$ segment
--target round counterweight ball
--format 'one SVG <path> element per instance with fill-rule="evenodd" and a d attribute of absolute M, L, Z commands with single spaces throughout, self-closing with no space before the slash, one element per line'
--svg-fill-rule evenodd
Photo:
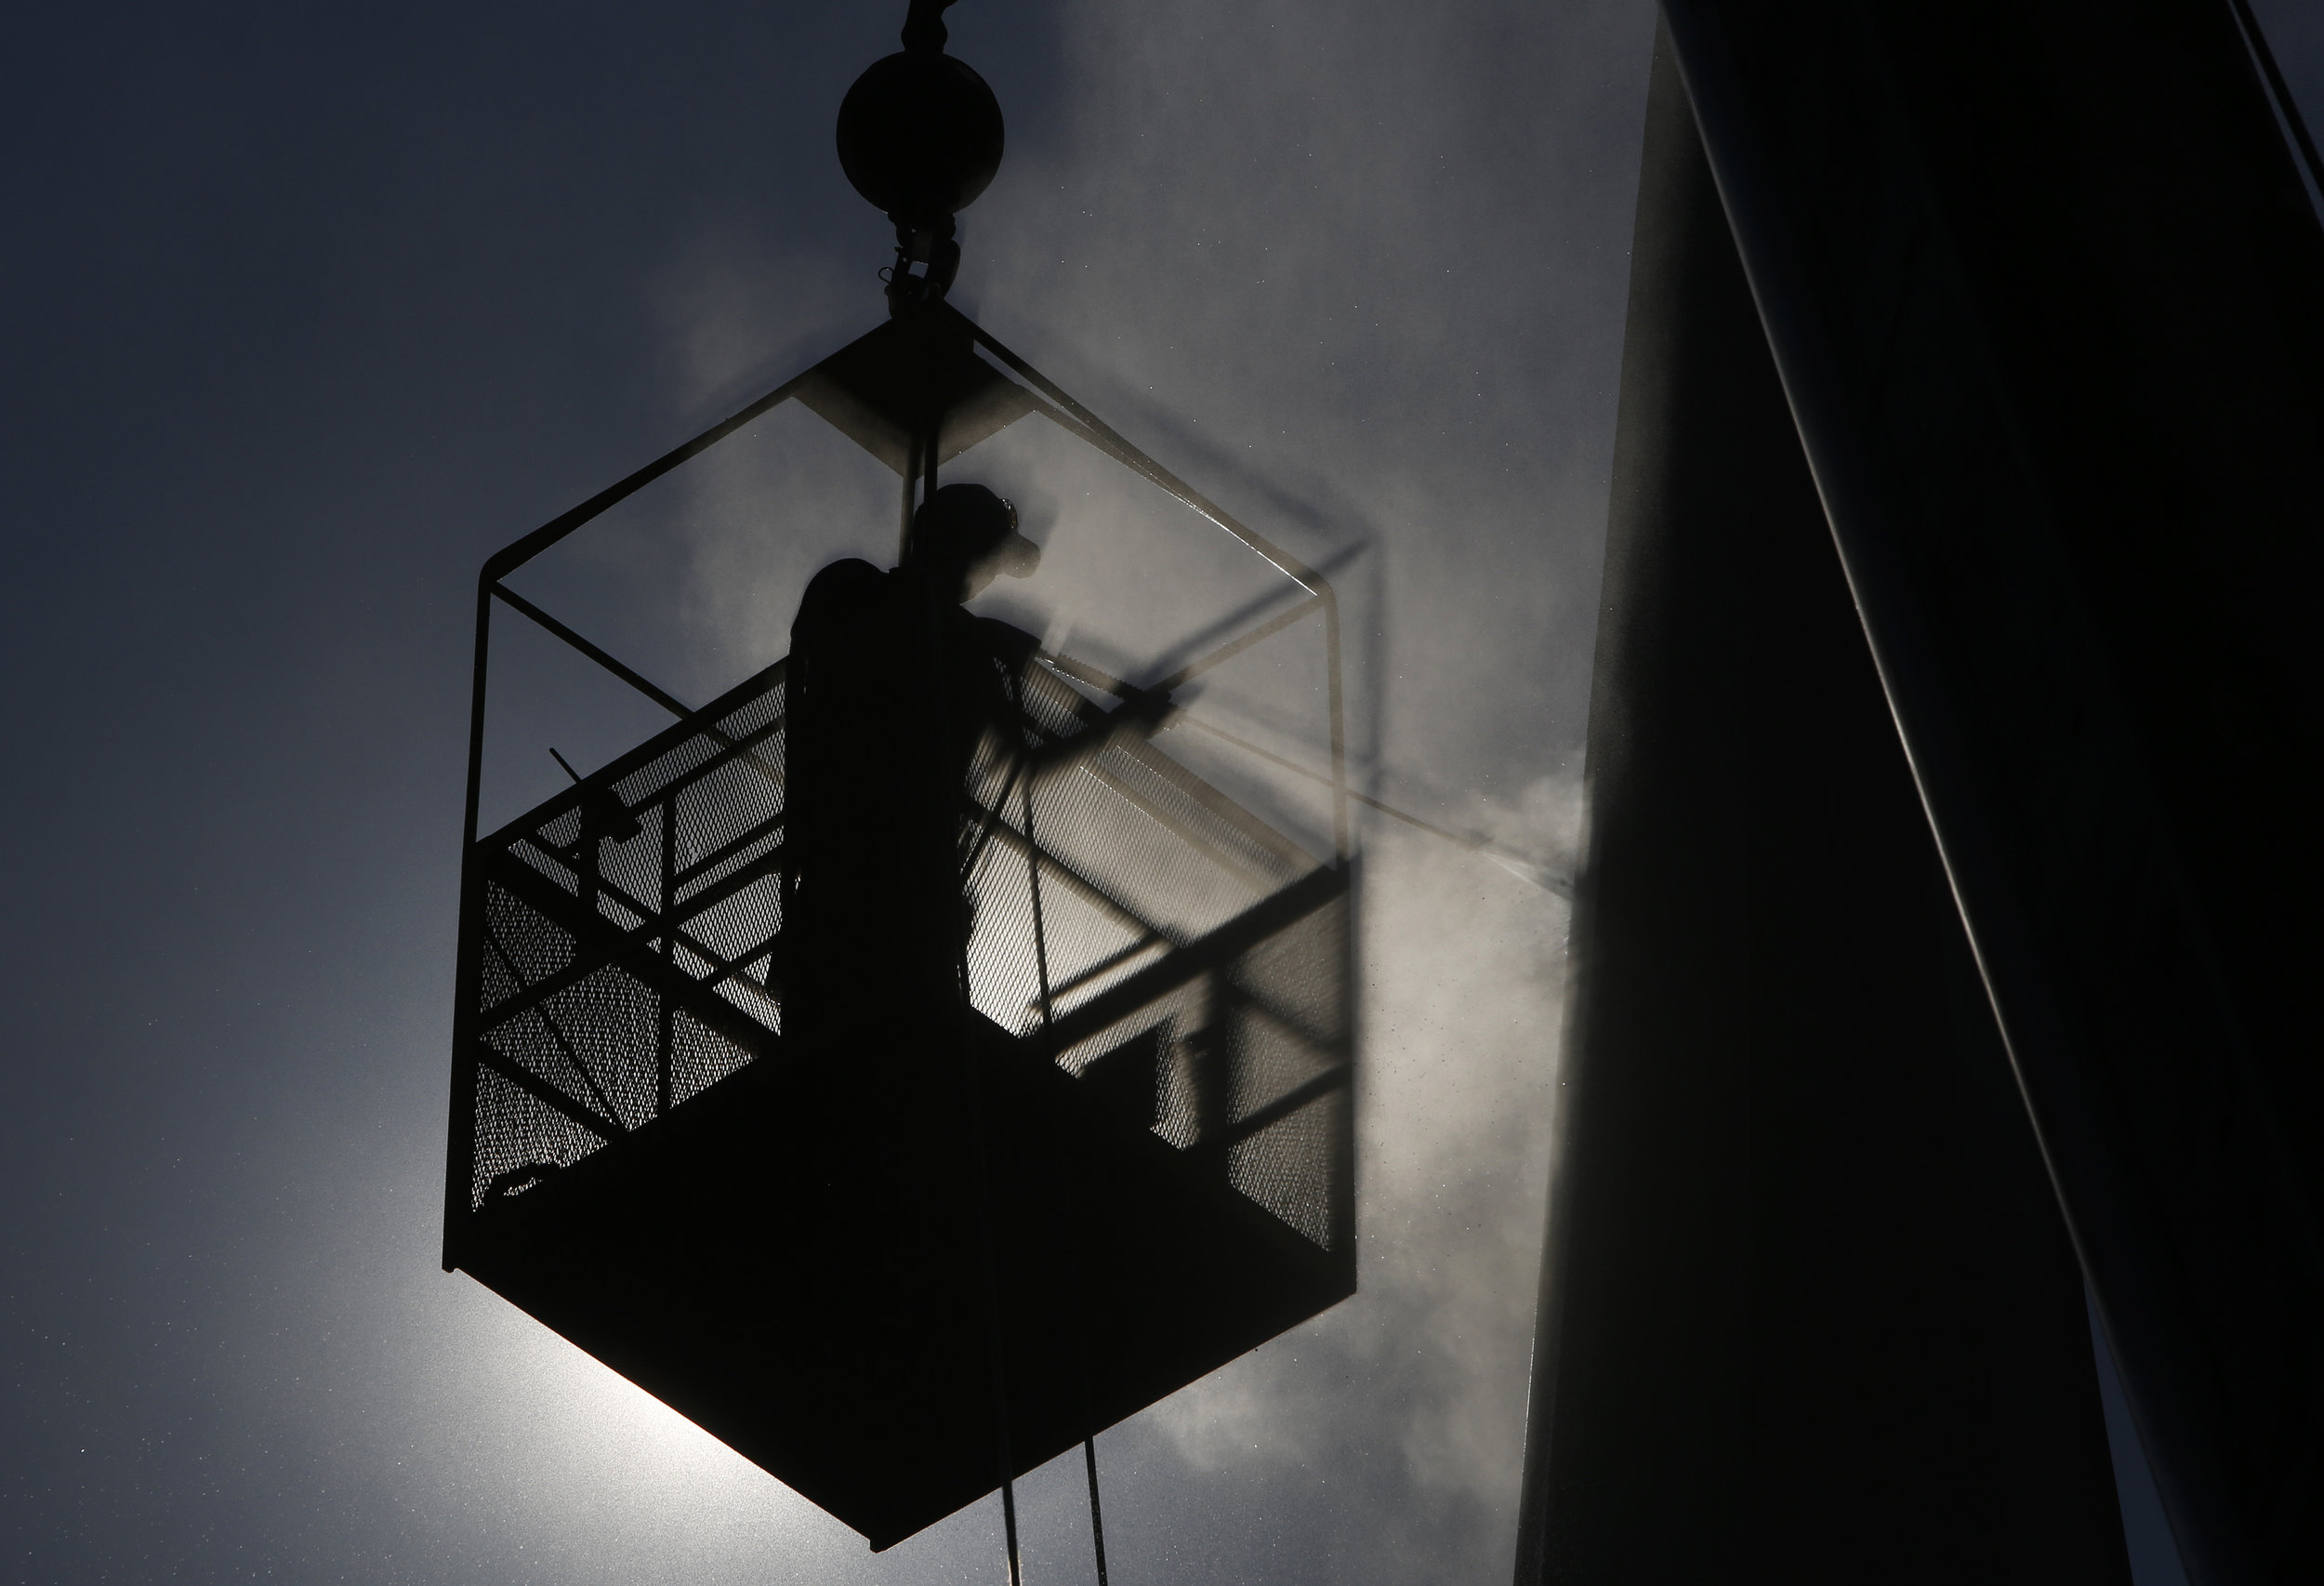
<path fill-rule="evenodd" d="M 858 78 L 844 99 L 838 122 L 838 149 L 844 172 L 858 192 L 875 206 L 901 220 L 931 224 L 965 207 L 990 183 L 1003 157 L 1004 127 L 998 101 L 983 78 L 962 61 L 933 50 L 914 50 L 891 55 L 874 63 Z"/>

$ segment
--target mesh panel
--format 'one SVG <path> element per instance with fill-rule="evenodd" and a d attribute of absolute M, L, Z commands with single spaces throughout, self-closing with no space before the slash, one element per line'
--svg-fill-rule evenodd
<path fill-rule="evenodd" d="M 483 880 L 472 1000 L 479 1063 L 470 1207 L 530 1187 L 529 1165 L 551 1172 L 647 1124 L 755 1060 L 780 1028 L 780 998 L 768 983 L 781 922 L 782 667 L 761 673 L 709 708 L 478 844 Z"/>
<path fill-rule="evenodd" d="M 1350 1237 L 1348 907 L 1344 879 L 1141 738 L 1108 739 L 1102 710 L 1063 681 L 1038 667 L 1003 681 L 1023 706 L 1015 741 L 989 733 L 964 786 L 958 837 L 972 919 L 965 953 L 969 995 L 978 1011 L 1091 1085 L 1091 1091 L 1319 1247 L 1341 1250 Z M 782 1029 L 783 693 L 781 665 L 479 844 L 477 947 L 468 955 L 479 1075 L 469 1207 L 516 1193 L 690 1100 L 771 1051 Z M 1061 744 L 1071 751 L 1029 773 L 1023 750 Z"/>
<path fill-rule="evenodd" d="M 1087 1011 L 1107 1017 L 1062 1021 L 1060 1064 L 1092 1081 L 1130 1056 L 1154 1066 L 1151 1130 L 1195 1159 L 1221 1165 L 1233 1187 L 1327 1250 L 1343 1249 L 1352 1235 L 1348 998 L 1348 902 L 1329 873 L 1268 901 L 1293 917 L 1281 923 L 1263 916 L 1170 956 L 1125 983 L 1116 997 L 1090 1001 Z"/>
<path fill-rule="evenodd" d="M 1344 1150 L 1352 1124 L 1352 1099 L 1345 1082 L 1350 1040 L 1347 899 L 1342 894 L 1245 950 L 1226 972 L 1228 1014 L 1220 1021 L 1229 1113 L 1235 1140 L 1229 1152 L 1229 1177 L 1235 1187 L 1325 1248 L 1337 1248 L 1346 1234 L 1346 1183 L 1353 1169 Z"/>
<path fill-rule="evenodd" d="M 674 1015 L 672 1104 L 684 1102 L 748 1064 L 753 1054 L 747 1048 L 723 1037 L 681 1010 Z"/>
<path fill-rule="evenodd" d="M 1270 1124 L 1229 1146 L 1229 1180 L 1233 1186 L 1321 1248 L 1340 1249 L 1344 1217 L 1335 1192 L 1343 1158 L 1344 1123 L 1335 1115 L 1347 1105 L 1344 1092 L 1328 1104 L 1310 1105 Z"/>
<path fill-rule="evenodd" d="M 565 1166 L 597 1147 L 596 1137 L 487 1068 L 479 1072 L 476 1100 L 477 1142 L 475 1196 L 480 1201 L 485 1193 L 518 1194 L 536 1183 L 546 1171 Z"/>

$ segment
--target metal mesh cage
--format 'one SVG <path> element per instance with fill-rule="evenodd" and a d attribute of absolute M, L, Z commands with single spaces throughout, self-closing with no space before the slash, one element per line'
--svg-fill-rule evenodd
<path fill-rule="evenodd" d="M 475 1018 L 472 1058 L 479 1068 L 469 1181 L 470 1209 L 517 1193 L 647 1124 L 762 1055 L 780 1030 L 780 1007 L 766 977 L 781 928 L 782 667 L 767 669 L 692 719 L 479 843 L 482 880 L 472 916 L 474 985 L 461 991 Z"/>
<path fill-rule="evenodd" d="M 1343 1251 L 1349 1242 L 1349 937 L 1345 878 L 1138 735 L 1103 737 L 1104 709 L 1068 680 L 1038 663 L 1007 681 L 1022 707 L 1023 746 L 988 737 L 962 790 L 958 833 L 973 920 L 965 956 L 971 1003 L 1002 1031 L 1047 1055 L 1182 1154 L 1190 1170 L 1213 1173 L 1322 1250 Z M 782 1051 L 785 668 L 780 662 L 612 765 L 479 841 L 463 999 L 472 1014 L 473 1141 L 466 1181 L 470 1213 L 521 1195 Z M 1019 751 L 1081 736 L 1098 746 L 1057 768 L 1028 776 Z"/>
<path fill-rule="evenodd" d="M 1018 1475 L 1353 1293 L 1351 899 L 1336 599 L 1327 580 L 1199 496 L 980 328 L 940 301 L 899 316 L 492 557 L 481 578 L 445 1223 L 445 1266 L 460 1267 L 886 1548 L 994 1488 L 997 1414 Z M 906 524 L 950 457 L 1035 415 L 1261 558 L 1268 586 L 1171 672 L 1138 687 L 1008 630 L 971 694 L 933 694 L 862 623 L 806 630 L 799 652 L 694 711 L 506 584 L 544 550 L 795 396 L 902 479 Z M 492 612 L 510 609 L 675 714 L 678 724 L 488 836 L 478 835 Z M 1328 861 L 1229 797 L 1154 737 L 1158 704 L 1298 625 L 1322 640 L 1316 694 L 1328 772 L 1256 753 L 1330 792 Z M 945 870 L 945 788 L 957 776 L 954 869 Z"/>

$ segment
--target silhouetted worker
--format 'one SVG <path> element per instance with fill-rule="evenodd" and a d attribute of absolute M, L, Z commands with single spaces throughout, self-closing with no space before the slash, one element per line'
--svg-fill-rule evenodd
<path fill-rule="evenodd" d="M 794 624 L 786 681 L 784 1034 L 812 1060 L 907 1064 L 957 1059 L 961 1031 L 959 974 L 971 922 L 962 870 L 985 823 L 970 796 L 971 774 L 1023 775 L 1101 747 L 1118 731 L 1152 732 L 1170 708 L 1167 696 L 1134 694 L 1119 708 L 1059 739 L 1032 732 L 1020 707 L 1019 680 L 1038 647 L 1032 634 L 960 608 L 998 575 L 1026 576 L 1038 565 L 1040 550 L 1020 534 L 1013 507 L 981 484 L 943 486 L 917 512 L 904 565 L 887 574 L 855 558 L 831 564 L 811 580 Z"/>
<path fill-rule="evenodd" d="M 854 558 L 827 566 L 809 584 L 795 621 L 786 682 L 785 1033 L 821 1056 L 914 1061 L 913 1047 L 957 1047 L 957 968 L 968 925 L 959 868 L 964 830 L 975 830 L 965 787 L 978 751 L 1020 752 L 1025 741 L 1010 684 L 1037 647 L 1033 637 L 1005 623 L 973 617 L 960 606 L 1002 573 L 1023 577 L 1038 564 L 1039 550 L 1018 532 L 1014 508 L 981 484 L 941 487 L 916 514 L 905 564 L 888 574 Z"/>

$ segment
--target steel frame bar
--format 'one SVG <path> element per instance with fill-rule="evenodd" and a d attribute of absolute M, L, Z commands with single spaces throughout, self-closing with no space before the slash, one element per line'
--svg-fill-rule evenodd
<path fill-rule="evenodd" d="M 536 997 L 525 995 L 531 988 L 490 921 L 486 922 L 487 943 L 520 989 L 521 1003 L 493 1024 L 492 1028 L 504 1028 L 526 1012 L 534 1014 L 548 1031 L 567 1063 L 593 1096 L 605 1116 L 628 1128 L 592 1072 L 582 1063 L 571 1041 L 542 1006 L 553 990 Z M 514 997 L 495 1007 L 495 1013 L 519 1000 Z M 576 976 L 563 984 L 574 984 L 582 976 Z"/>
<path fill-rule="evenodd" d="M 1051 999 L 1065 997 L 1117 970 L 1140 955 L 1159 947 L 1167 951 L 1172 945 L 1167 938 L 1149 933 L 1049 987 Z"/>
<path fill-rule="evenodd" d="M 588 950 L 590 971 L 612 962 L 659 994 L 675 999 L 727 1038 L 763 1056 L 776 1034 L 708 991 L 704 984 L 680 971 L 667 969 L 648 946 L 656 938 L 648 926 L 630 932 L 582 911 L 579 903 L 546 879 L 517 864 L 499 866 L 495 879 L 521 901 L 574 935 L 576 958 Z M 705 961 L 724 965 L 723 956 L 701 950 Z M 686 950 L 700 951 L 690 941 Z"/>
<path fill-rule="evenodd" d="M 1327 699 L 1335 798 L 1335 856 L 1344 866 L 1349 853 L 1340 637 L 1336 592 L 1325 577 L 1215 505 L 1152 459 L 1026 362 L 971 322 L 974 340 L 1055 405 L 1045 415 L 1092 443 L 1241 542 L 1323 601 L 1326 625 Z"/>
<path fill-rule="evenodd" d="M 708 872 L 746 852 L 750 847 L 781 831 L 785 822 L 785 813 L 778 813 L 710 852 L 672 872 L 666 872 L 666 884 L 675 899 L 675 894 Z"/>
<path fill-rule="evenodd" d="M 1172 759 L 1153 748 L 1150 739 L 1130 739 L 1119 746 L 1146 768 L 1272 853 L 1302 870 L 1314 863 L 1314 857 L 1273 827 L 1259 820 Z M 1127 682 L 1075 658 L 1040 652 L 1036 658 L 1066 677 L 1126 696 L 1140 692 Z M 1175 820 L 1135 791 L 1120 789 L 1158 819 Z M 1206 658 L 1193 664 L 1192 671 L 1204 670 L 1210 662 Z M 1327 774 L 1308 773 L 1327 786 L 1332 782 Z M 1261 890 L 1271 890 L 1274 884 L 1271 879 L 1261 884 Z M 1173 687 L 1185 680 L 1182 675 L 1167 686 Z M 1167 692 L 1167 687 L 1159 684 L 1154 692 Z"/>
<path fill-rule="evenodd" d="M 593 1072 L 583 1061 L 571 1039 L 540 1001 L 530 1007 L 529 1012 L 548 1032 L 570 1068 L 577 1074 L 603 1114 L 619 1122 L 623 1131 L 627 1133 L 629 1127 Z"/>
<path fill-rule="evenodd" d="M 491 587 L 492 594 L 626 682 L 682 720 L 695 714 L 693 708 L 528 600 L 497 582 Z"/>
<path fill-rule="evenodd" d="M 737 690 L 721 696 L 687 720 L 681 720 L 482 839 L 484 848 L 505 847 L 531 837 L 539 825 L 580 805 L 593 787 L 612 787 L 693 736 L 706 737 L 720 746 L 715 752 L 666 783 L 633 809 L 643 809 L 693 785 L 751 749 L 783 727 L 785 719 L 780 715 L 740 739 L 718 731 L 703 720 L 725 706 L 728 710 L 740 708 L 748 699 L 729 705 Z M 779 773 L 754 757 L 749 764 L 780 786 Z M 783 685 L 780 675 L 768 681 L 760 694 Z M 782 662 L 765 671 L 779 672 Z"/>
<path fill-rule="evenodd" d="M 1146 919 L 1052 852 L 1042 850 L 1041 858 L 1047 866 L 1067 880 L 1074 891 L 1139 931 L 1180 945 L 1187 940 L 1183 936 Z M 993 839 L 1023 856 L 1029 848 L 1023 834 L 1003 816 L 993 827 Z"/>
<path fill-rule="evenodd" d="M 572 908 L 575 919 L 591 920 L 596 927 L 617 932 L 626 943 L 649 944 L 666 937 L 720 971 L 708 980 L 695 983 L 708 988 L 730 977 L 750 982 L 742 968 L 769 951 L 781 934 L 780 929 L 750 952 L 731 959 L 686 929 L 684 923 L 775 873 L 772 865 L 765 869 L 740 871 L 726 879 L 713 896 L 687 900 L 693 912 L 681 917 L 650 909 L 616 883 L 599 879 L 596 889 L 640 920 L 636 926 L 623 926 L 591 910 L 588 900 L 566 896 L 564 906 Z M 552 921 L 572 932 L 574 925 L 528 897 L 523 900 Z M 574 981 L 583 979 L 599 965 L 593 964 L 574 974 Z M 517 998 L 509 998 L 491 1011 L 511 1006 Z"/>
<path fill-rule="evenodd" d="M 1161 960 L 1058 1018 L 1056 1038 L 1060 1051 L 1067 1050 L 1230 959 L 1288 925 L 1313 913 L 1347 892 L 1345 872 L 1321 867 L 1259 903 L 1193 943 L 1183 945 Z"/>
<path fill-rule="evenodd" d="M 627 1130 L 621 1124 L 601 1117 L 480 1039 L 473 1046 L 473 1062 L 496 1073 L 550 1108 L 610 1143 Z"/>
<path fill-rule="evenodd" d="M 1263 895 L 1276 886 L 1275 879 L 1269 878 L 1165 809 L 1101 763 L 1091 760 L 1081 769 L 1173 832 L 1197 851 Z"/>
<path fill-rule="evenodd" d="M 1219 1130 L 1186 1148 L 1189 1155 L 1224 1156 L 1230 1149 L 1327 1095 L 1348 1087 L 1352 1080 L 1352 1066 L 1345 1059 Z"/>
<path fill-rule="evenodd" d="M 493 584 L 491 593 L 682 720 L 696 722 L 696 730 L 739 754 L 779 786 L 781 774 L 741 747 L 741 744 L 710 721 L 697 720 L 703 714 L 659 687 L 612 654 L 536 605 L 500 584 Z"/>

